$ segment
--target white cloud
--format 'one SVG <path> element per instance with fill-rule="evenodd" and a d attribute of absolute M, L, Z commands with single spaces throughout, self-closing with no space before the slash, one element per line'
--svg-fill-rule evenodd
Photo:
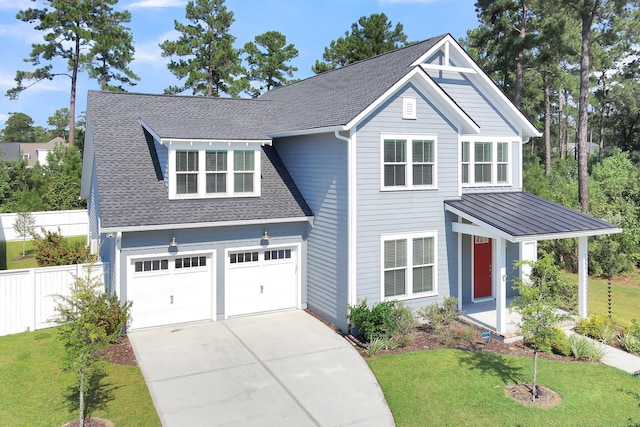
<path fill-rule="evenodd" d="M 182 0 L 139 0 L 141 1 L 136 1 L 128 5 L 128 9 L 141 8 L 163 8 L 178 7 L 182 7 L 186 5 L 186 1 Z M 5 0 L 0 0 L 1 1 L 7 1 Z"/>
<path fill-rule="evenodd" d="M 43 43 L 44 39 L 43 40 L 44 32 L 36 30 L 29 24 L 18 21 L 11 24 L 0 24 L 0 37 L 4 37 L 16 39 L 30 44 L 37 43 Z"/>
<path fill-rule="evenodd" d="M 20 10 L 31 8 L 35 6 L 33 1 L 28 0 L 0 0 L 0 10 L 15 10 L 16 12 Z"/>
<path fill-rule="evenodd" d="M 142 42 L 135 42 L 135 63 L 160 64 L 160 63 L 164 64 L 167 60 L 161 56 L 161 51 L 159 44 L 166 40 L 176 40 L 179 36 L 179 32 L 172 30 L 161 35 L 155 39 Z"/>

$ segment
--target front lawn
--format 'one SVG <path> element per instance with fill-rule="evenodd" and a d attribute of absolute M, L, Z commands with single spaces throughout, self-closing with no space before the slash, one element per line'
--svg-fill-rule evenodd
<path fill-rule="evenodd" d="M 0 337 L 0 420 L 0 424 L 10 426 L 59 426 L 77 417 L 77 410 L 71 410 L 71 404 L 67 397 L 73 378 L 69 373 L 61 371 L 61 365 L 64 349 L 56 330 L 48 329 Z M 161 426 L 139 367 L 135 367 L 107 364 L 107 376 L 103 379 L 104 407 L 91 411 L 90 416 L 112 420 L 117 426 Z"/>
<path fill-rule="evenodd" d="M 456 350 L 429 350 L 421 352 L 379 357 L 367 361 L 378 380 L 398 426 L 488 426 L 535 426 L 546 425 L 569 426 L 626 426 L 640 422 L 640 403 L 637 396 L 640 391 L 640 379 L 608 366 L 546 360 L 539 360 L 538 380 L 540 384 L 560 394 L 562 401 L 559 405 L 548 409 L 530 407 L 511 399 L 505 395 L 505 387 L 509 384 L 531 381 L 532 359 L 494 354 L 480 351 L 473 352 Z"/>
<path fill-rule="evenodd" d="M 31 240 L 27 240 L 25 243 L 25 254 L 30 257 L 22 260 L 16 259 L 22 256 L 22 241 L 0 242 L 0 270 L 6 270 L 26 268 L 33 268 L 38 267 L 34 254 L 33 244 Z M 76 236 L 72 237 L 66 237 L 65 240 L 71 242 L 80 242 L 86 244 L 87 240 L 87 236 Z"/>

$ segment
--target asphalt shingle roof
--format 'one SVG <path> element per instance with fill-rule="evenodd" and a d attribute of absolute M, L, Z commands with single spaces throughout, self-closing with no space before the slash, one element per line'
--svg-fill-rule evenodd
<path fill-rule="evenodd" d="M 607 231 L 612 232 L 619 232 L 618 228 L 614 225 L 602 220 L 526 192 L 497 192 L 495 193 L 477 193 L 463 194 L 461 199 L 445 201 L 445 204 L 462 212 L 515 238 L 541 236 L 564 235 L 575 233 L 596 234 Z"/>
<path fill-rule="evenodd" d="M 368 59 L 279 88 L 270 91 L 261 96 L 260 100 L 278 101 L 280 105 L 278 113 L 268 128 L 270 133 L 277 133 L 344 125 L 348 123 L 412 70 L 410 65 L 447 35 L 442 35 Z"/>
<path fill-rule="evenodd" d="M 158 172 L 158 162 L 152 138 L 143 128 L 138 118 L 142 118 L 160 137 L 228 139 L 267 139 L 259 119 L 254 122 L 246 117 L 261 118 L 270 113 L 271 105 L 262 101 L 159 95 L 150 95 L 89 91 L 87 107 L 87 131 L 92 137 L 103 228 L 115 228 L 159 225 L 222 222 L 227 221 L 306 217 L 312 214 L 275 150 L 269 146 L 264 146 L 261 158 L 262 178 L 261 197 L 169 200 L 165 184 Z"/>

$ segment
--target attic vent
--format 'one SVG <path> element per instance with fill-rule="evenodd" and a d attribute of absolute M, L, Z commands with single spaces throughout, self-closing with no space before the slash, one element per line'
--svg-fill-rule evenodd
<path fill-rule="evenodd" d="M 403 98 L 403 119 L 416 119 L 416 98 L 405 98 L 407 97 Z"/>

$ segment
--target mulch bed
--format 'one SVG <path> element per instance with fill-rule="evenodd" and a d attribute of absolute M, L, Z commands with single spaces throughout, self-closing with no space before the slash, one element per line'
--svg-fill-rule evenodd
<path fill-rule="evenodd" d="M 543 408 L 549 408 L 557 405 L 561 403 L 562 399 L 559 394 L 543 386 L 537 386 L 539 391 L 537 393 L 535 400 L 532 399 L 532 389 L 531 384 L 518 384 L 505 388 L 505 394 L 509 397 L 524 404 L 531 406 Z"/>
<path fill-rule="evenodd" d="M 111 344 L 101 355 L 107 355 L 106 359 L 109 363 L 130 366 L 138 366 L 137 361 L 127 335 L 119 338 L 116 342 Z"/>
<path fill-rule="evenodd" d="M 108 420 L 97 418 L 85 418 L 84 423 L 84 427 L 114 427 L 114 423 Z M 63 427 L 80 427 L 80 420 L 75 420 L 65 424 Z"/>

